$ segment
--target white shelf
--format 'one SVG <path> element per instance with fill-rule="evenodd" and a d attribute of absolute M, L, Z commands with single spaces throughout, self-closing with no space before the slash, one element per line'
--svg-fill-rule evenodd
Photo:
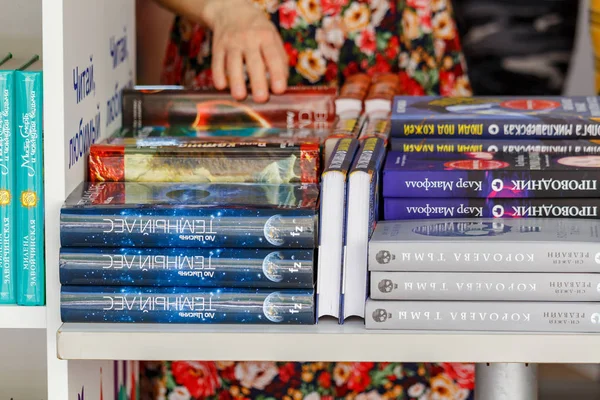
<path fill-rule="evenodd" d="M 0 305 L 0 329 L 46 329 L 46 307 L 42 306 L 32 306 Z"/>
<path fill-rule="evenodd" d="M 151 360 L 213 360 L 328 361 L 465 362 L 591 363 L 600 363 L 600 334 L 503 334 L 422 332 L 367 331 L 362 322 L 354 321 L 341 326 L 332 321 L 325 321 L 313 326 L 221 326 L 136 324 L 64 324 L 58 332 L 58 358 L 71 360 L 82 359 L 110 360 L 116 359 Z"/>

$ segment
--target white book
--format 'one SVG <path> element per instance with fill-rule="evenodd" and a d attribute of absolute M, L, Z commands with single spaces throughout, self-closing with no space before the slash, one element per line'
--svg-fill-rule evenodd
<path fill-rule="evenodd" d="M 358 140 L 353 138 L 345 138 L 338 141 L 334 149 L 329 163 L 323 172 L 321 181 L 320 234 L 317 286 L 317 317 L 329 316 L 340 319 L 340 297 L 344 239 L 344 227 L 346 219 L 347 179 L 350 168 L 359 146 Z"/>
<path fill-rule="evenodd" d="M 341 324 L 346 319 L 353 316 L 363 318 L 367 293 L 368 278 L 367 265 L 369 240 L 379 217 L 378 207 L 379 199 L 379 182 L 381 169 L 385 155 L 385 140 L 378 138 L 368 138 L 362 141 L 360 149 L 353 164 L 348 181 L 348 198 L 346 232 L 345 236 L 346 240 L 342 281 L 342 314 L 340 318 Z"/>

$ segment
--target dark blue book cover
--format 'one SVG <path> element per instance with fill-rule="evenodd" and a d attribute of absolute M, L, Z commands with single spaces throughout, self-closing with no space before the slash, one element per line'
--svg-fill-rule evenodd
<path fill-rule="evenodd" d="M 83 286 L 61 286 L 61 318 L 63 323 L 139 323 L 216 324 L 315 324 L 314 295 L 313 290 L 220 289 L 177 288 Z"/>
<path fill-rule="evenodd" d="M 586 97 L 582 96 L 570 97 L 553 96 L 517 97 L 502 96 L 490 97 L 473 97 L 399 96 L 394 99 L 391 120 L 391 137 L 427 138 L 456 138 L 539 139 L 566 139 L 595 138 L 600 137 L 600 109 L 599 98 L 594 96 Z"/>
<path fill-rule="evenodd" d="M 578 198 L 544 199 L 532 198 L 528 199 L 518 198 L 471 198 L 467 199 L 451 198 L 384 198 L 384 220 L 432 219 L 449 218 L 575 218 L 599 219 L 600 199 L 594 198 Z"/>
<path fill-rule="evenodd" d="M 197 247 L 306 248 L 315 248 L 317 241 L 317 214 L 319 203 L 319 189 L 317 185 L 307 184 L 218 184 L 110 182 L 106 183 L 83 183 L 72 192 L 62 208 L 60 221 L 61 245 L 65 247 Z"/>
<path fill-rule="evenodd" d="M 307 289 L 313 288 L 314 280 L 314 251 L 310 249 L 247 249 L 139 248 L 61 248 L 59 260 L 60 284 L 67 285 L 188 287 L 271 288 L 279 289 L 284 288 Z"/>
<path fill-rule="evenodd" d="M 383 197 L 415 197 L 424 198 L 433 197 L 476 198 L 579 198 L 600 197 L 600 155 L 592 155 L 576 153 L 559 154 L 529 153 L 409 153 L 389 151 L 383 171 Z"/>
<path fill-rule="evenodd" d="M 389 150 L 410 153 L 489 153 L 504 152 L 509 153 L 536 152 L 552 154 L 559 154 L 578 153 L 591 155 L 596 154 L 600 154 L 600 140 L 589 140 L 577 139 L 573 140 L 547 139 L 467 139 L 458 140 L 454 139 L 432 138 L 415 139 L 407 138 L 392 138 L 390 141 Z"/>

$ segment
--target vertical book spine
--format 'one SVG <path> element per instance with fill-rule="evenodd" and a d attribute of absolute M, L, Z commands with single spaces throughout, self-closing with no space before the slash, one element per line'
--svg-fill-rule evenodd
<path fill-rule="evenodd" d="M 14 204 L 15 200 L 15 131 L 14 120 L 15 116 L 14 81 L 14 71 L 0 71 L 0 217 L 2 230 L 0 236 L 0 272 L 1 276 L 0 287 L 0 304 L 15 304 L 16 300 L 15 247 L 15 208 Z"/>
<path fill-rule="evenodd" d="M 18 304 L 31 306 L 43 305 L 45 301 L 44 272 L 44 229 L 43 152 L 42 129 L 43 125 L 42 110 L 42 72 L 18 71 L 16 77 L 17 118 L 18 134 L 16 139 L 17 149 L 17 193 L 18 197 L 17 214 L 17 275 L 18 288 L 17 299 Z"/>

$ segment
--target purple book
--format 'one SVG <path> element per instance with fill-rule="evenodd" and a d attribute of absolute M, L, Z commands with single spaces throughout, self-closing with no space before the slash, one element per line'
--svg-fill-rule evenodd
<path fill-rule="evenodd" d="M 529 153 L 495 153 L 483 152 L 461 153 L 407 153 L 392 151 L 388 153 L 384 168 L 382 189 L 383 197 L 456 198 L 587 198 L 600 197 L 600 156 L 574 152 L 561 154 Z"/>
<path fill-rule="evenodd" d="M 467 199 L 453 198 L 384 198 L 384 220 L 434 219 L 447 218 L 530 218 L 534 217 L 553 218 L 585 218 L 596 219 L 600 218 L 600 199 L 591 198 L 547 199 L 532 198 L 528 199 L 518 198 L 471 198 Z"/>

